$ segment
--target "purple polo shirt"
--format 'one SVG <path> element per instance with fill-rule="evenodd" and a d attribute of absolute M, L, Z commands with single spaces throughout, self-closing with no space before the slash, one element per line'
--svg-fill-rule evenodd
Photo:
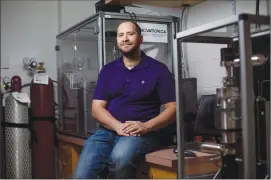
<path fill-rule="evenodd" d="M 122 122 L 130 120 L 146 122 L 160 114 L 160 105 L 170 102 L 175 102 L 175 83 L 172 75 L 166 65 L 148 56 L 142 52 L 141 60 L 137 66 L 129 70 L 124 64 L 123 57 L 121 57 L 105 65 L 100 72 L 94 94 L 93 99 L 109 101 L 108 102 L 107 110 L 117 119 Z"/>

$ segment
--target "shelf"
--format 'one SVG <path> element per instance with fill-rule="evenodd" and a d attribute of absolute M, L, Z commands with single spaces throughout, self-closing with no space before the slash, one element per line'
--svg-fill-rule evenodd
<path fill-rule="evenodd" d="M 123 5 L 125 6 L 134 4 L 147 5 L 160 7 L 175 8 L 181 8 L 182 5 L 188 5 L 192 6 L 200 3 L 206 0 L 105 0 L 105 4 L 116 5 Z"/>

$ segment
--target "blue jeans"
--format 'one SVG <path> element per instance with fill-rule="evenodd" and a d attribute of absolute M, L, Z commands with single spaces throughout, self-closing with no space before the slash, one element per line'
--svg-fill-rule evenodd
<path fill-rule="evenodd" d="M 127 178 L 135 178 L 135 170 L 138 164 L 144 157 L 144 155 L 158 149 L 161 145 L 161 137 L 159 132 L 152 132 L 146 135 L 142 136 L 129 136 L 127 137 L 118 135 L 114 132 L 104 128 L 100 127 L 95 133 L 86 140 L 77 165 L 76 169 L 72 177 L 76 179 L 82 178 L 86 179 L 109 178 L 116 178 L 120 179 Z"/>

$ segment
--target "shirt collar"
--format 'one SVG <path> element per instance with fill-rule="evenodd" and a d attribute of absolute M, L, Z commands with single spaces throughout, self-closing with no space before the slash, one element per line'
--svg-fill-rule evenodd
<path fill-rule="evenodd" d="M 141 52 L 141 59 L 139 63 L 140 64 L 138 64 L 133 68 L 130 70 L 133 71 L 138 69 L 147 68 L 149 65 L 148 61 L 148 57 L 142 50 Z M 123 69 L 128 69 L 125 65 L 123 59 L 123 54 L 121 57 L 117 59 L 117 61 L 116 66 L 117 66 Z"/>

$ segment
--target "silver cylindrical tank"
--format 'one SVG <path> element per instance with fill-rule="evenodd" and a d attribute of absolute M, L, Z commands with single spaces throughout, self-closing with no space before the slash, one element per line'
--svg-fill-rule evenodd
<path fill-rule="evenodd" d="M 200 149 L 202 152 L 214 154 L 222 154 L 223 152 L 223 146 L 221 144 L 211 143 L 203 143 L 200 145 Z"/>
<path fill-rule="evenodd" d="M 5 101 L 5 113 L 4 111 L 5 119 L 5 124 L 4 122 L 5 127 L 4 132 L 5 130 L 5 150 L 6 178 L 11 179 L 32 179 L 31 154 L 31 134 L 28 128 L 29 119 L 28 116 L 28 104 L 20 102 L 13 97 L 13 95 L 9 95 Z"/>

